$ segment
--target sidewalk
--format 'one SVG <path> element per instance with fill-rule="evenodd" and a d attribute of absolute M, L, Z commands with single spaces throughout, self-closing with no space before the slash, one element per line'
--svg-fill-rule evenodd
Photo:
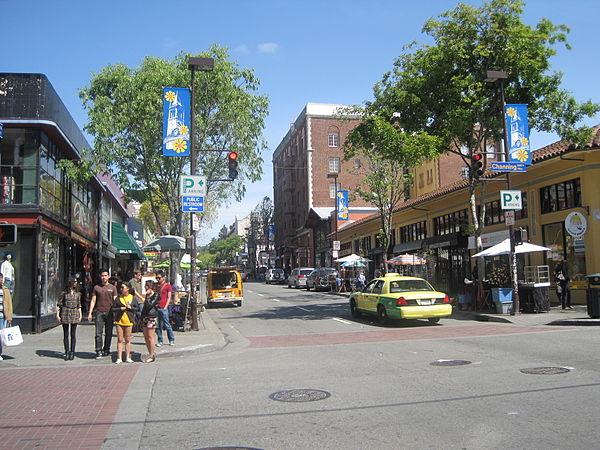
<path fill-rule="evenodd" d="M 38 334 L 23 334 L 24 343 L 13 347 L 3 347 L 3 361 L 0 361 L 0 369 L 5 368 L 42 367 L 96 365 L 101 366 L 113 363 L 117 344 L 116 330 L 113 330 L 113 337 L 111 345 L 112 356 L 95 360 L 94 343 L 95 330 L 94 323 L 84 321 L 77 327 L 77 343 L 74 361 L 64 361 L 63 334 L 62 325 Z M 157 360 L 164 358 L 180 356 L 190 352 L 207 353 L 223 348 L 226 344 L 224 336 L 210 317 L 209 313 L 205 311 L 200 314 L 199 331 L 175 332 L 175 346 L 164 345 L 156 349 Z M 138 363 L 147 353 L 143 335 L 140 331 L 133 334 L 132 343 L 133 360 Z M 166 331 L 162 333 L 166 341 Z"/>

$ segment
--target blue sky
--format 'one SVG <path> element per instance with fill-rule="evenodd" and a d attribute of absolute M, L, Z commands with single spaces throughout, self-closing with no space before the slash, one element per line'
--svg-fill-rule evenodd
<path fill-rule="evenodd" d="M 357 104 L 371 98 L 372 86 L 390 67 L 404 44 L 415 40 L 424 41 L 420 29 L 425 20 L 454 7 L 458 1 L 434 0 L 420 2 L 377 0 L 305 0 L 301 2 L 271 1 L 202 1 L 106 0 L 98 2 L 63 0 L 0 0 L 0 72 L 38 72 L 46 74 L 78 124 L 82 127 L 88 121 L 77 92 L 89 83 L 92 74 L 109 64 L 122 63 L 136 67 L 146 55 L 171 58 L 181 51 L 196 52 L 206 50 L 213 42 L 229 47 L 231 58 L 244 67 L 253 68 L 262 82 L 261 91 L 270 98 L 270 112 L 264 132 L 270 150 L 264 154 L 263 180 L 247 186 L 246 199 L 223 209 L 212 229 L 202 231 L 202 243 L 211 239 L 224 224 L 230 225 L 236 217 L 244 217 L 266 196 L 272 197 L 272 153 L 306 103 L 311 102 Z M 554 69 L 564 72 L 564 86 L 580 100 L 600 101 L 600 86 L 597 82 L 600 60 L 597 56 L 597 0 L 533 0 L 526 3 L 524 21 L 532 26 L 543 17 L 571 27 L 569 40 L 574 49 L 567 51 L 562 48 L 552 61 Z M 533 149 L 554 142 L 554 136 L 532 134 Z M 586 122 L 590 125 L 600 124 L 600 116 Z M 480 1 L 472 0 L 464 2 L 479 5 Z"/>

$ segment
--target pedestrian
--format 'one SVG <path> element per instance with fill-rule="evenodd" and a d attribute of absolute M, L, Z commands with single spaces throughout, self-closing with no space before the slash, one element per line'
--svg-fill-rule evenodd
<path fill-rule="evenodd" d="M 556 265 L 554 270 L 554 274 L 558 296 L 561 302 L 562 309 L 573 309 L 571 305 L 571 292 L 569 284 L 570 280 L 567 262 L 562 258 Z"/>
<path fill-rule="evenodd" d="M 148 357 L 143 361 L 146 363 L 155 362 L 155 340 L 157 324 L 158 310 L 158 304 L 160 297 L 156 289 L 155 283 L 151 280 L 147 280 L 145 284 L 146 296 L 141 312 L 141 319 L 146 346 L 148 350 Z"/>
<path fill-rule="evenodd" d="M 109 278 L 109 272 L 105 269 L 100 269 L 100 283 L 94 287 L 87 320 L 91 323 L 94 310 L 96 311 L 95 318 L 95 345 L 96 359 L 100 359 L 104 356 L 109 356 L 112 337 L 113 321 L 112 306 L 117 297 L 117 292 L 116 287 L 108 282 Z M 104 341 L 102 336 L 104 330 Z"/>
<path fill-rule="evenodd" d="M 73 360 L 75 355 L 77 326 L 82 320 L 81 294 L 78 290 L 78 281 L 74 278 L 68 278 L 67 287 L 61 294 L 57 305 L 58 307 L 56 316 L 58 321 L 61 322 L 63 330 L 63 340 L 65 353 L 64 360 Z"/>
<path fill-rule="evenodd" d="M 12 298 L 10 291 L 4 284 L 4 276 L 0 271 L 0 330 L 12 326 L 13 313 L 13 309 Z M 2 353 L 2 341 L 0 338 L 0 361 L 3 360 Z"/>
<path fill-rule="evenodd" d="M 136 332 L 141 330 L 141 312 L 142 306 L 144 302 L 144 297 L 142 294 L 142 276 L 141 271 L 137 270 L 133 272 L 133 277 L 128 281 L 132 288 L 132 293 L 137 300 L 139 306 L 139 310 L 135 314 L 135 321 L 134 326 L 132 331 Z"/>
<path fill-rule="evenodd" d="M 172 293 L 172 288 L 170 284 L 166 282 L 164 272 L 160 269 L 156 274 L 157 289 L 159 293 L 160 299 L 158 305 L 158 324 L 156 329 L 157 339 L 156 347 L 159 347 L 163 345 L 163 341 L 162 328 L 166 329 L 169 345 L 173 346 L 175 340 L 173 330 L 170 321 L 168 308 L 171 301 Z"/>
<path fill-rule="evenodd" d="M 115 301 L 112 308 L 114 317 L 114 323 L 117 329 L 117 335 L 118 339 L 117 346 L 117 355 L 115 363 L 120 365 L 123 361 L 121 358 L 124 350 L 125 354 L 124 362 L 131 363 L 135 362 L 131 358 L 131 342 L 132 330 L 135 319 L 135 313 L 139 308 L 136 297 L 132 293 L 131 285 L 127 282 L 121 282 L 119 285 L 120 291 L 120 295 Z"/>

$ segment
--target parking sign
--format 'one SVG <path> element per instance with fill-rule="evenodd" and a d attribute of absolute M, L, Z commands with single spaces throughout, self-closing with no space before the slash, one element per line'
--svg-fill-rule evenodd
<path fill-rule="evenodd" d="M 501 209 L 506 210 L 522 210 L 522 196 L 521 191 L 515 190 L 500 190 Z"/>

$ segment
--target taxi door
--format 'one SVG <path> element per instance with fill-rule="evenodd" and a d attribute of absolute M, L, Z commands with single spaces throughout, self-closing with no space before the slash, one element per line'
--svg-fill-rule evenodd
<path fill-rule="evenodd" d="M 377 307 L 380 295 L 382 294 L 383 284 L 384 286 L 384 280 L 380 279 L 374 280 L 372 289 L 367 299 L 367 310 L 371 312 L 377 312 Z"/>
<path fill-rule="evenodd" d="M 369 311 L 369 300 L 373 289 L 375 285 L 378 280 L 373 280 L 368 283 L 362 291 L 357 296 L 357 307 L 362 310 Z"/>

